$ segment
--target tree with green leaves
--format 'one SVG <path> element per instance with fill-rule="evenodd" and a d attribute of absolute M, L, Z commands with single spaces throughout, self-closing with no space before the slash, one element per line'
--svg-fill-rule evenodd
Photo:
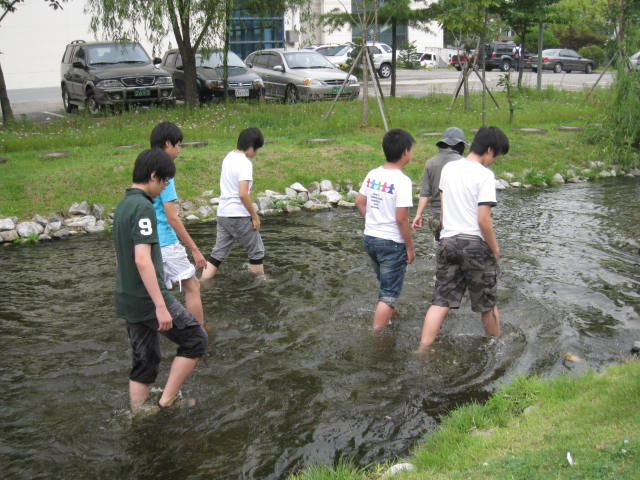
<path fill-rule="evenodd" d="M 0 64 L 0 105 L 2 112 L 3 122 L 6 124 L 14 119 L 10 102 L 8 98 L 7 90 L 2 69 Z M 0 0 L 0 10 L 2 13 L 0 16 L 0 24 L 5 17 L 16 10 L 19 4 L 24 2 L 24 0 Z M 44 0 L 47 4 L 55 10 L 62 9 L 61 2 L 64 2 L 68 0 Z"/>
<path fill-rule="evenodd" d="M 188 105 L 195 106 L 198 101 L 196 78 L 196 54 L 198 50 L 212 46 L 216 40 L 221 41 L 220 21 L 225 18 L 226 6 L 223 0 L 88 0 L 88 7 L 92 13 L 91 28 L 96 32 L 102 30 L 113 39 L 117 41 L 139 40 L 139 25 L 143 25 L 150 40 L 157 44 L 172 31 L 182 58 L 185 80 L 185 100 Z"/>
<path fill-rule="evenodd" d="M 502 4 L 498 7 L 498 11 L 502 19 L 515 31 L 518 36 L 518 43 L 523 53 L 527 33 L 533 26 L 537 25 L 539 29 L 543 28 L 543 22 L 549 13 L 549 7 L 559 1 L 557 0 L 504 0 Z M 520 68 L 518 74 L 517 86 L 521 87 L 524 69 Z M 538 51 L 541 51 L 541 45 L 538 45 Z"/>

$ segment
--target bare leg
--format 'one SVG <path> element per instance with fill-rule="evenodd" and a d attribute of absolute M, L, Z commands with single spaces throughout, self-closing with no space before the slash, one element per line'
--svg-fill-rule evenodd
<path fill-rule="evenodd" d="M 435 305 L 431 305 L 426 314 L 423 325 L 419 350 L 420 351 L 425 349 L 434 342 L 444 320 L 450 309 L 450 307 L 444 307 Z"/>
<path fill-rule="evenodd" d="M 257 265 L 255 264 L 250 264 L 249 267 L 251 273 L 256 276 L 264 275 L 264 265 L 262 264 Z"/>
<path fill-rule="evenodd" d="M 186 308 L 196 319 L 204 327 L 204 316 L 202 303 L 200 293 L 200 281 L 194 276 L 182 282 L 184 287 Z"/>
<path fill-rule="evenodd" d="M 397 310 L 384 302 L 379 301 L 376 306 L 373 321 L 373 327 L 375 332 L 385 327 L 389 324 L 392 317 Z"/>
<path fill-rule="evenodd" d="M 136 381 L 130 380 L 129 383 L 130 407 L 132 413 L 137 413 L 144 403 L 148 397 L 150 389 L 150 385 L 141 383 Z"/>
<path fill-rule="evenodd" d="M 169 376 L 161 397 L 158 403 L 161 406 L 166 406 L 170 404 L 177 395 L 181 387 L 188 378 L 200 359 L 194 359 L 178 356 L 174 358 L 172 363 Z"/>
<path fill-rule="evenodd" d="M 501 335 L 500 323 L 499 318 L 499 313 L 497 305 L 490 310 L 482 313 L 482 321 L 484 329 L 487 335 L 491 335 L 497 337 Z"/>
<path fill-rule="evenodd" d="M 211 263 L 207 261 L 207 263 L 203 271 L 201 276 L 201 280 L 207 280 L 213 278 L 217 272 L 218 268 Z"/>

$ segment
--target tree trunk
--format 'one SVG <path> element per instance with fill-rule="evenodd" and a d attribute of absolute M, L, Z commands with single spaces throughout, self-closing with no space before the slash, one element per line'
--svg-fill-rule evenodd
<path fill-rule="evenodd" d="M 541 20 L 539 23 L 538 42 L 538 49 L 537 72 L 537 90 L 541 92 L 542 86 L 542 60 L 543 38 L 543 34 L 544 24 Z"/>
<path fill-rule="evenodd" d="M 197 81 L 195 57 L 195 52 L 192 46 L 185 42 L 180 48 L 181 57 L 182 57 L 184 77 L 184 98 L 186 105 L 192 108 L 198 106 L 199 96 L 197 86 Z"/>
<path fill-rule="evenodd" d="M 391 69 L 392 67 L 391 76 L 391 83 L 390 96 L 395 98 L 396 94 L 396 66 L 397 44 L 397 21 L 394 17 L 392 20 L 392 62 Z"/>
<path fill-rule="evenodd" d="M 14 118 L 10 102 L 8 96 L 2 68 L 0 64 L 0 104 L 2 111 L 2 116 L 4 125 L 14 120 Z"/>

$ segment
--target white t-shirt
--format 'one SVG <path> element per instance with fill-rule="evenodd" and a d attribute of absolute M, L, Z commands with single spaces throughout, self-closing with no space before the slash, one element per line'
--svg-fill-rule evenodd
<path fill-rule="evenodd" d="M 476 235 L 484 239 L 478 223 L 478 208 L 479 204 L 497 206 L 496 195 L 495 176 L 492 171 L 479 163 L 465 159 L 461 159 L 447 164 L 443 167 L 439 187 L 442 197 L 443 219 L 443 229 L 440 234 L 441 238 L 462 234 Z"/>
<path fill-rule="evenodd" d="M 249 212 L 242 203 L 239 196 L 239 181 L 249 181 L 249 193 L 253 185 L 252 164 L 250 160 L 243 152 L 239 152 L 234 150 L 227 154 L 222 163 L 220 179 L 220 200 L 217 211 L 217 216 L 232 217 L 243 217 L 250 216 Z"/>
<path fill-rule="evenodd" d="M 413 207 L 412 194 L 412 181 L 400 169 L 386 169 L 381 166 L 370 171 L 365 178 L 358 193 L 367 197 L 364 235 L 376 237 L 394 241 L 398 243 L 404 243 L 396 222 L 396 207 Z"/>

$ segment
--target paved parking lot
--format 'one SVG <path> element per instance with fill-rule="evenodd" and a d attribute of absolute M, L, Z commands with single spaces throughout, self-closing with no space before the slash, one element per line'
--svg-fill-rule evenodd
<path fill-rule="evenodd" d="M 398 70 L 397 75 L 397 95 L 420 97 L 436 93 L 453 93 L 461 73 L 451 69 L 435 69 L 433 70 Z M 38 89 L 9 90 L 9 96 L 15 116 L 25 115 L 29 119 L 35 121 L 41 121 L 65 115 L 58 86 Z M 577 73 L 562 73 L 558 74 L 545 70 L 542 74 L 542 88 L 549 86 L 562 90 L 578 91 L 591 88 L 600 76 L 600 72 L 595 72 L 591 74 Z M 499 88 L 497 84 L 502 72 L 492 71 L 486 73 L 486 82 L 490 89 L 494 91 Z M 536 74 L 530 71 L 523 71 L 523 85 L 534 88 L 537 83 Z M 469 86 L 472 91 L 481 91 L 481 83 L 479 77 L 472 73 L 469 79 Z M 610 85 L 613 80 L 612 72 L 606 72 L 603 76 L 598 85 L 602 88 Z M 391 79 L 383 79 L 381 84 L 384 95 L 389 95 Z M 517 72 L 511 72 L 511 80 L 514 85 L 517 81 Z M 373 86 L 369 92 L 369 96 L 375 96 Z"/>

